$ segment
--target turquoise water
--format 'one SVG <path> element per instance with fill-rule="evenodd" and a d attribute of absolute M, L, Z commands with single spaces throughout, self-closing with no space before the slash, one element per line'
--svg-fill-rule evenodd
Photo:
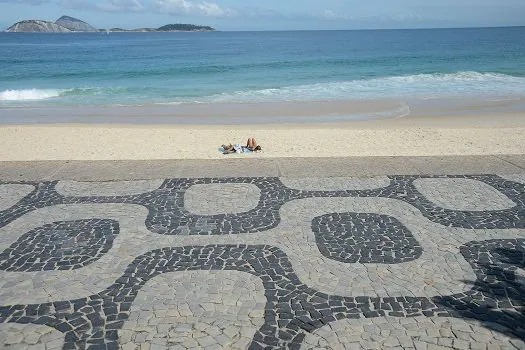
<path fill-rule="evenodd" d="M 40 106 L 113 105 L 150 105 L 157 104 L 304 101 L 413 97 L 427 99 L 447 97 L 486 97 L 519 98 L 525 96 L 525 27 L 503 28 L 410 30 L 261 32 L 161 33 L 109 33 L 46 34 L 0 33 L 0 107 Z"/>

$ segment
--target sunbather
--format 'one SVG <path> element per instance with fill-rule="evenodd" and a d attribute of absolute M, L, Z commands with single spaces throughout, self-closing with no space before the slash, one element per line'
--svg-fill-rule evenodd
<path fill-rule="evenodd" d="M 243 146 L 239 144 L 234 144 L 224 145 L 220 146 L 223 148 L 223 154 L 238 153 L 247 153 L 260 151 L 262 150 L 261 146 L 257 145 L 255 138 L 249 138 L 247 141 L 246 146 Z"/>

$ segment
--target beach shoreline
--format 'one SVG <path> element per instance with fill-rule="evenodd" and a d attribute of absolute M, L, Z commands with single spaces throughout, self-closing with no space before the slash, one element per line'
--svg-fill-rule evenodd
<path fill-rule="evenodd" d="M 236 158 L 335 157 L 378 156 L 429 156 L 525 154 L 525 113 L 503 113 L 490 115 L 414 116 L 376 120 L 329 123 L 293 123 L 222 125 L 188 124 L 64 124 L 0 125 L 0 161 L 67 160 L 221 159 Z M 222 143 L 244 143 L 248 137 L 256 137 L 264 152 L 238 155 L 222 155 L 218 149 Z"/>
<path fill-rule="evenodd" d="M 525 96 L 494 96 L 490 97 L 454 97 L 426 99 L 411 97 L 400 98 L 290 101 L 247 103 L 210 103 L 130 105 L 122 106 L 54 106 L 20 107 L 0 108 L 1 116 L 0 125 L 65 124 L 86 124 L 155 125 L 228 125 L 235 126 L 244 125 L 315 124 L 324 125 L 338 123 L 366 122 L 376 120 L 387 121 L 406 117 L 426 119 L 430 117 L 490 117 L 497 115 L 525 114 Z"/>

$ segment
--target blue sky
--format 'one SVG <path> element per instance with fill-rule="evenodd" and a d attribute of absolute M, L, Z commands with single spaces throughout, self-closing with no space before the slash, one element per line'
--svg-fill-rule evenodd
<path fill-rule="evenodd" d="M 53 21 L 64 14 L 79 18 L 99 28 L 114 27 L 134 28 L 139 27 L 156 27 L 170 23 L 188 23 L 210 25 L 220 30 L 281 30 L 411 28 L 496 26 L 525 25 L 525 0 L 322 0 L 267 0 L 263 1 L 223 0 L 37 0 L 0 0 L 0 28 L 4 29 L 14 23 L 24 19 L 40 19 Z"/>

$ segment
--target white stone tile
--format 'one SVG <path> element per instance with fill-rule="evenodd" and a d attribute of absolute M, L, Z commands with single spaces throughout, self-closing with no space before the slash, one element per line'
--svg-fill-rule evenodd
<path fill-rule="evenodd" d="M 162 184 L 164 180 L 146 180 L 126 181 L 104 182 L 82 182 L 66 180 L 62 180 L 55 186 L 57 192 L 65 196 L 118 196 L 139 194 L 149 192 L 159 188 Z"/>
<path fill-rule="evenodd" d="M 280 178 L 281 182 L 286 186 L 290 188 L 300 190 L 323 191 L 357 190 L 375 189 L 385 187 L 391 183 L 387 176 L 378 176 L 376 177 L 325 177 L 305 178 L 283 177 Z"/>
<path fill-rule="evenodd" d="M 50 327 L 42 325 L 7 323 L 0 324 L 0 349 L 36 349 L 40 348 L 53 347 L 58 345 L 62 347 L 64 343 L 64 334 Z"/>
<path fill-rule="evenodd" d="M 481 345 L 485 347 L 512 347 L 512 343 L 520 340 L 484 327 L 482 322 L 475 320 L 451 318 L 430 317 L 420 320 L 417 324 L 417 328 L 407 328 L 410 323 L 406 324 L 400 323 L 401 318 L 389 317 L 383 317 L 386 321 L 383 327 L 400 330 L 395 335 L 383 337 L 368 337 L 368 333 L 361 328 L 368 323 L 368 319 L 345 319 L 337 321 L 316 330 L 312 333 L 307 333 L 302 345 L 302 349 L 323 348 L 323 342 L 329 341 L 330 348 L 348 347 L 359 342 L 360 346 L 356 349 L 382 349 L 400 346 L 404 348 L 413 347 L 420 349 L 457 348 L 464 345 L 467 349 L 473 346 Z M 440 328 L 446 336 L 435 334 L 436 326 L 434 321 L 439 318 Z M 335 327 L 341 333 L 347 334 L 346 337 L 339 336 L 333 337 Z M 461 332 L 465 327 L 469 329 L 469 333 Z M 401 325 L 401 328 L 394 328 L 395 325 Z"/>
<path fill-rule="evenodd" d="M 2 184 L 0 187 L 0 210 L 4 210 L 8 209 L 14 205 L 26 196 L 32 191 L 34 190 L 34 186 L 26 184 Z"/>
<path fill-rule="evenodd" d="M 525 173 L 519 173 L 515 174 L 499 174 L 497 175 L 509 181 L 518 182 L 524 184 L 525 184 Z"/>
<path fill-rule="evenodd" d="M 184 205 L 185 209 L 194 214 L 201 215 L 210 215 L 232 213 L 239 213 L 248 211 L 255 208 L 258 204 L 260 196 L 260 189 L 253 184 L 231 183 L 229 184 L 201 184 L 192 186 L 185 191 L 184 198 Z"/>
<path fill-rule="evenodd" d="M 142 287 L 135 300 L 131 310 L 141 310 L 141 316 L 150 319 L 149 323 L 163 325 L 147 329 L 136 329 L 131 338 L 135 345 L 142 343 L 152 343 L 147 339 L 160 340 L 164 346 L 186 346 L 190 343 L 199 347 L 217 346 L 230 349 L 238 348 L 235 344 L 244 337 L 252 338 L 254 333 L 264 322 L 263 313 L 266 300 L 260 279 L 255 276 L 243 272 L 233 271 L 186 271 L 162 274 L 151 279 Z M 186 314 L 175 319 L 164 320 L 154 308 L 159 305 L 172 310 L 179 310 L 181 315 Z M 248 310 L 249 316 L 246 320 L 238 318 L 242 310 Z M 206 316 L 208 309 L 213 311 L 213 317 Z M 128 329 L 125 324 L 123 329 Z"/>
<path fill-rule="evenodd" d="M 478 180 L 462 178 L 421 178 L 414 181 L 415 186 L 428 200 L 441 207 L 454 210 L 473 211 L 502 210 L 514 207 L 517 204 L 491 186 Z"/>

